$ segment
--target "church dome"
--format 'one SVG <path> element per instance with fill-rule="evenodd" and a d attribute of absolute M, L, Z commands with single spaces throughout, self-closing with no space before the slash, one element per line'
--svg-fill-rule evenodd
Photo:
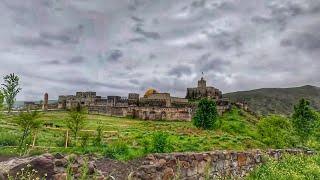
<path fill-rule="evenodd" d="M 152 95 L 152 94 L 159 93 L 154 89 L 151 88 L 149 89 L 145 92 L 144 97 L 146 98 Z"/>

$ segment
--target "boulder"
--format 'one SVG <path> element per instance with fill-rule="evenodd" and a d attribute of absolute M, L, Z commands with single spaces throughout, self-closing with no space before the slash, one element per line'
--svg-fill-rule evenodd
<path fill-rule="evenodd" d="M 54 174 L 53 180 L 67 180 L 67 173 L 60 173 L 55 175 Z"/>
<path fill-rule="evenodd" d="M 19 172 L 23 169 L 25 171 L 30 171 L 35 170 L 38 177 L 44 177 L 45 175 L 50 179 L 55 174 L 54 169 L 54 157 L 50 154 L 45 154 L 43 155 L 34 157 L 20 158 L 15 158 L 7 161 L 1 162 L 0 163 L 0 169 L 11 176 L 16 176 L 17 172 Z"/>

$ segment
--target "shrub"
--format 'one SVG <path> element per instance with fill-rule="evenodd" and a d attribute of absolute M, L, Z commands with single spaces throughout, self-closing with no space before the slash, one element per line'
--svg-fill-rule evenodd
<path fill-rule="evenodd" d="M 261 180 L 278 179 L 320 179 L 320 155 L 313 156 L 297 155 L 286 155 L 279 161 L 272 159 L 267 160 L 267 162 L 252 172 L 250 174 L 247 179 L 251 180 L 257 179 Z"/>
<path fill-rule="evenodd" d="M 294 112 L 292 116 L 293 127 L 294 127 L 299 136 L 300 136 L 301 140 L 307 140 L 310 136 L 312 134 L 317 122 L 317 117 L 316 113 L 312 110 L 310 106 L 310 102 L 304 99 L 301 99 L 298 104 L 294 106 Z"/>
<path fill-rule="evenodd" d="M 87 133 L 83 133 L 81 137 L 81 147 L 84 148 L 88 145 L 90 135 Z"/>
<path fill-rule="evenodd" d="M 216 107 L 216 103 L 212 100 L 206 99 L 201 99 L 199 103 L 195 115 L 193 119 L 193 124 L 198 128 L 209 129 L 213 129 L 216 121 L 217 121 L 218 117 L 218 112 Z"/>
<path fill-rule="evenodd" d="M 22 149 L 27 150 L 28 148 L 26 141 L 29 138 L 31 138 L 31 135 L 35 136 L 41 127 L 42 126 L 42 122 L 43 121 L 39 120 L 40 116 L 39 112 L 35 111 L 31 112 L 27 111 L 29 112 L 22 112 L 17 116 L 15 121 L 16 123 L 20 128 L 22 132 L 22 136 L 21 134 L 19 145 L 20 149 Z"/>
<path fill-rule="evenodd" d="M 102 145 L 103 135 L 103 128 L 100 124 L 97 128 L 96 132 L 96 136 L 94 140 L 94 145 L 96 146 L 100 146 Z M 100 121 L 99 124 L 101 123 Z"/>
<path fill-rule="evenodd" d="M 152 139 L 152 149 L 151 151 L 155 153 L 162 153 L 167 152 L 172 150 L 172 146 L 171 146 L 169 141 L 168 138 L 169 135 L 167 133 L 163 132 L 157 132 L 153 134 Z"/>
<path fill-rule="evenodd" d="M 125 157 L 129 155 L 129 148 L 127 144 L 119 141 L 112 144 L 109 144 L 106 148 L 104 152 L 105 156 L 109 158 L 116 159 L 125 159 Z"/>
<path fill-rule="evenodd" d="M 18 145 L 17 137 L 15 135 L 7 133 L 0 133 L 0 147 L 7 146 L 14 146 Z"/>
<path fill-rule="evenodd" d="M 86 114 L 86 109 L 85 109 L 79 104 L 75 107 L 77 108 L 72 109 L 69 113 L 69 118 L 66 119 L 66 125 L 71 132 L 74 136 L 75 141 L 75 145 L 77 145 L 77 138 L 80 131 L 85 125 L 87 117 Z"/>
<path fill-rule="evenodd" d="M 289 146 L 294 146 L 296 142 L 295 136 L 294 136 L 292 124 L 290 122 L 287 118 L 280 116 L 273 115 L 265 118 L 261 120 L 258 124 L 258 131 L 262 142 L 269 146 L 270 147 L 277 148 L 281 148 Z"/>

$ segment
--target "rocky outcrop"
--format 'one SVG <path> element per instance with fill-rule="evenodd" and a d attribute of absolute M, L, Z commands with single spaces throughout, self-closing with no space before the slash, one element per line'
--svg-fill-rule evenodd
<path fill-rule="evenodd" d="M 310 155 L 314 152 L 294 149 L 290 149 L 286 150 L 270 150 L 266 152 L 263 152 L 259 150 L 244 152 L 223 151 L 219 151 L 200 153 L 183 153 L 161 154 L 157 154 L 149 155 L 144 163 L 145 165 L 141 166 L 137 171 L 132 172 L 129 176 L 129 180 L 147 180 L 151 179 L 156 180 L 185 179 L 185 180 L 208 179 L 212 179 L 224 177 L 235 177 L 239 178 L 243 177 L 255 167 L 263 162 L 263 156 L 266 155 L 279 159 L 283 153 L 294 154 L 305 154 Z"/>
<path fill-rule="evenodd" d="M 103 179 L 102 174 L 96 168 L 95 159 L 91 157 L 84 157 L 73 155 L 64 156 L 61 154 L 52 155 L 50 154 L 44 154 L 39 156 L 22 158 L 14 158 L 0 163 L 0 179 L 5 179 L 9 176 L 14 177 L 18 180 L 22 173 L 31 173 L 34 179 L 37 177 L 56 180 L 66 180 L 67 176 L 67 169 L 70 169 L 70 174 L 76 179 L 81 177 L 85 173 L 88 178 L 94 175 L 96 179 Z"/>

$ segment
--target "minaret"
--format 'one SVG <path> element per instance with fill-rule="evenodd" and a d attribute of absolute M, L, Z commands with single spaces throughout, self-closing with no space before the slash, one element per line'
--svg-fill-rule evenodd
<path fill-rule="evenodd" d="M 45 93 L 44 96 L 43 106 L 42 109 L 43 111 L 47 111 L 48 109 L 48 93 Z"/>

